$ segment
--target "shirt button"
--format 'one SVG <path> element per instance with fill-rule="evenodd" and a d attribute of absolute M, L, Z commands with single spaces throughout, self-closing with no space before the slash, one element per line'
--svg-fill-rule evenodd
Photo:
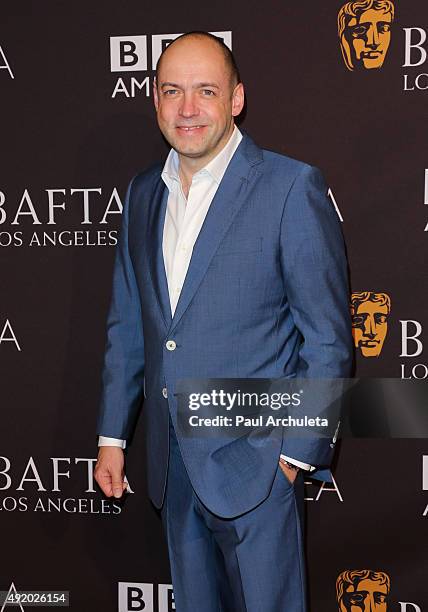
<path fill-rule="evenodd" d="M 167 389 L 165 386 L 162 390 L 162 394 L 164 398 L 167 398 L 168 396 Z"/>
<path fill-rule="evenodd" d="M 173 340 L 169 340 L 166 342 L 166 346 L 167 350 L 172 351 L 174 351 L 176 348 L 176 342 Z"/>

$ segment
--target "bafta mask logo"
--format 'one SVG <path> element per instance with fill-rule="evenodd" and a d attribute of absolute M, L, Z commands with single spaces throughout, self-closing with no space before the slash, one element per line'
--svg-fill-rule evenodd
<path fill-rule="evenodd" d="M 386 337 L 388 325 L 387 321 L 391 308 L 391 301 L 389 297 L 386 293 L 360 292 L 352 293 L 351 302 L 352 332 L 355 346 L 361 353 L 365 357 L 379 357 Z"/>
<path fill-rule="evenodd" d="M 385 573 L 380 571 L 364 570 L 346 570 L 339 575 L 336 582 L 336 592 L 339 612 L 387 612 L 387 599 L 390 589 L 390 577 Z"/>
<path fill-rule="evenodd" d="M 394 19 L 394 3 L 390 0 L 360 0 L 348 2 L 341 8 L 338 14 L 338 32 L 342 54 L 346 66 L 351 72 L 357 68 L 372 69 L 381 68 L 383 64 L 389 47 L 391 35 L 391 26 Z"/>

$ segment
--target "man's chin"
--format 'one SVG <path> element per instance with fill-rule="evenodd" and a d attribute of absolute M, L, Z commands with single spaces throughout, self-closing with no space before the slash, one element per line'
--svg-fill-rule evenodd
<path fill-rule="evenodd" d="M 361 61 L 365 69 L 376 69 L 381 68 L 384 62 L 384 55 L 382 54 L 380 55 L 375 56 L 377 57 L 363 57 Z"/>
<path fill-rule="evenodd" d="M 181 137 L 174 133 L 175 134 L 163 134 L 172 148 L 181 155 L 188 157 L 195 157 L 195 158 L 203 156 L 207 149 L 206 139 L 201 136 L 197 137 L 192 137 L 192 142 L 187 136 Z"/>
<path fill-rule="evenodd" d="M 369 346 L 361 345 L 361 343 L 359 349 L 360 347 L 361 352 L 364 357 L 377 357 L 380 355 L 381 349 L 382 348 L 380 344 L 378 344 L 375 346 Z"/>
<path fill-rule="evenodd" d="M 193 158 L 197 159 L 205 156 L 207 152 L 206 147 L 188 147 L 180 146 L 180 143 L 170 145 L 175 149 L 175 151 L 179 154 L 185 157 Z"/>
<path fill-rule="evenodd" d="M 201 158 L 207 156 L 210 152 L 212 148 L 212 143 L 201 137 L 196 139 L 192 142 L 186 141 L 186 139 L 176 138 L 170 141 L 171 146 L 175 149 L 177 153 L 183 156 L 191 158 Z"/>
<path fill-rule="evenodd" d="M 381 60 L 365 60 L 364 63 L 364 67 L 369 70 L 372 69 L 378 69 L 382 67 L 383 63 L 383 59 Z"/>

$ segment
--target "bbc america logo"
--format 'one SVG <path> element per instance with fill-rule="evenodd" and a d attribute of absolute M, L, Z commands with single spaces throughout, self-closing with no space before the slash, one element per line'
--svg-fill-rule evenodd
<path fill-rule="evenodd" d="M 171 612 L 176 609 L 174 601 L 173 588 L 171 584 L 158 584 L 156 589 L 154 583 L 118 582 L 118 612 L 136 612 L 140 611 L 149 612 Z"/>
<path fill-rule="evenodd" d="M 140 72 L 155 71 L 158 60 L 162 53 L 181 33 L 165 34 L 114 36 L 110 37 L 110 69 L 111 73 L 126 72 Z M 146 97 L 150 97 L 150 76 L 139 78 L 132 76 L 128 77 L 118 77 L 115 83 L 111 97 L 116 98 L 117 96 L 129 98 L 135 98 L 138 92 L 142 92 Z M 221 39 L 232 50 L 232 31 L 219 31 L 210 33 Z"/>

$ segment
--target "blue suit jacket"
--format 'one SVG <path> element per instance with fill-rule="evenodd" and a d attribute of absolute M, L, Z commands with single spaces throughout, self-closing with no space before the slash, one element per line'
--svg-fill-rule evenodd
<path fill-rule="evenodd" d="M 196 242 L 182 292 L 172 319 L 162 252 L 162 240 L 168 193 L 161 176 L 161 163 L 132 179 L 124 205 L 122 230 L 116 254 L 103 379 L 103 392 L 98 428 L 99 435 L 130 439 L 144 394 L 143 417 L 146 436 L 146 458 L 150 498 L 158 508 L 162 505 L 168 468 L 169 416 L 177 422 L 176 380 L 194 378 L 277 378 L 290 376 L 318 378 L 349 377 L 351 368 L 352 344 L 346 257 L 338 216 L 327 197 L 324 179 L 316 168 L 260 148 L 245 134 L 223 177 Z M 290 440 L 266 435 L 266 440 L 249 436 L 226 440 L 179 437 L 180 448 L 192 485 L 206 507 L 222 517 L 236 516 L 254 507 L 268 496 L 281 452 L 320 468 L 327 468 L 333 455 L 331 440 Z M 176 350 L 167 350 L 166 341 L 175 340 Z"/>

